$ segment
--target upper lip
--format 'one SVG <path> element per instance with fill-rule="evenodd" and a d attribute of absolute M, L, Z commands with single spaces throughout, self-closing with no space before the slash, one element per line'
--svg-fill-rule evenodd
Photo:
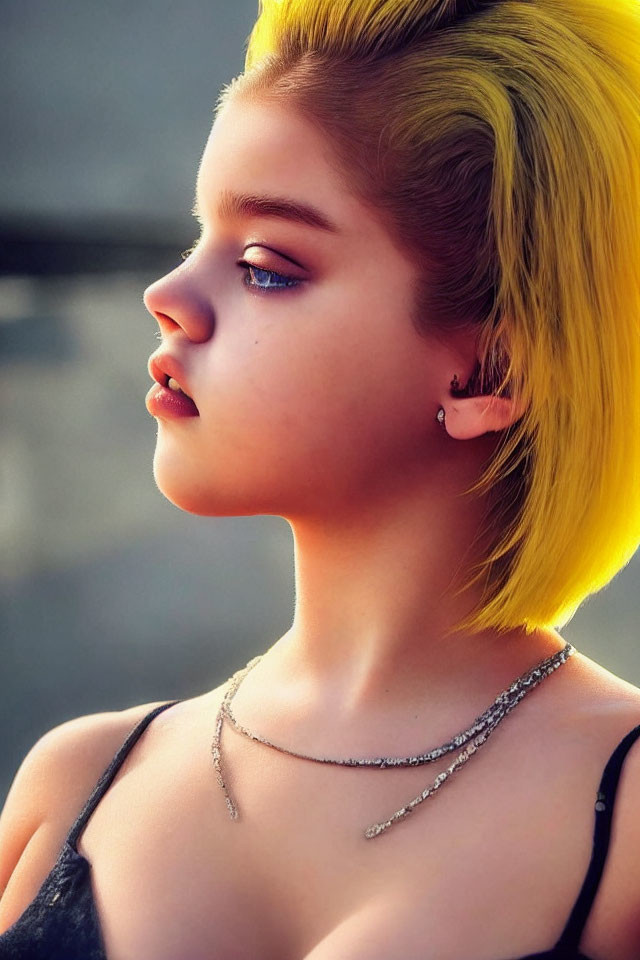
<path fill-rule="evenodd" d="M 191 397 L 190 389 L 185 377 L 183 369 L 179 361 L 171 354 L 164 352 L 152 354 L 148 362 L 148 372 L 153 379 L 164 386 L 166 386 L 169 378 L 175 379 L 182 389 L 184 393 Z"/>

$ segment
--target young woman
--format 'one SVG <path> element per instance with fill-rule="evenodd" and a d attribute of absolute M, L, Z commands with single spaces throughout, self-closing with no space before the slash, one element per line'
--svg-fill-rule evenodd
<path fill-rule="evenodd" d="M 249 40 L 245 72 L 224 89 L 198 172 L 195 203 L 202 235 L 183 263 L 144 292 L 163 339 L 148 368 L 155 383 L 145 403 L 159 425 L 153 475 L 163 494 L 180 509 L 205 516 L 276 514 L 290 522 L 295 548 L 296 612 L 290 629 L 218 688 L 190 699 L 77 718 L 51 730 L 35 744 L 18 771 L 0 822 L 0 957 L 129 960 L 508 960 L 527 957 L 638 960 L 640 948 L 640 690 L 576 651 L 559 633 L 585 598 L 607 584 L 640 544 L 640 12 L 634 0 L 267 0 Z"/>

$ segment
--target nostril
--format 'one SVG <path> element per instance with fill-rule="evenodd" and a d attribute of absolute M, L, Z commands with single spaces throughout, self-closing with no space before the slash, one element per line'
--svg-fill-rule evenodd
<path fill-rule="evenodd" d="M 152 313 L 158 324 L 161 331 L 166 330 L 171 330 L 180 325 L 168 315 L 157 310 L 152 310 Z"/>

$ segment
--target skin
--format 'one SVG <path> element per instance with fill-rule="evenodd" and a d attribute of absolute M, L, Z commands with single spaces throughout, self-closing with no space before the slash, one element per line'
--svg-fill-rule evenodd
<path fill-rule="evenodd" d="M 396 247 L 383 224 L 345 188 L 328 141 L 292 108 L 234 98 L 217 118 L 203 154 L 196 189 L 204 230 L 189 259 L 145 290 L 145 304 L 158 323 L 165 349 L 180 359 L 199 418 L 159 420 L 153 474 L 162 493 L 182 510 L 209 516 L 272 514 L 288 520 L 294 540 L 295 612 L 291 628 L 266 650 L 234 695 L 233 710 L 242 725 L 291 750 L 318 757 L 407 756 L 447 741 L 489 705 L 515 678 L 565 645 L 555 630 L 444 634 L 474 606 L 478 595 L 452 596 L 467 568 L 483 554 L 476 534 L 486 503 L 458 496 L 477 479 L 506 427 L 522 414 L 508 399 L 452 397 L 453 374 L 465 385 L 478 359 L 476 336 L 459 330 L 447 338 L 420 338 L 409 319 L 418 264 Z M 259 883 L 251 908 L 278 918 L 278 930 L 263 936 L 278 957 L 423 957 L 427 941 L 433 956 L 513 957 L 552 945 L 567 919 L 588 862 L 594 792 L 611 749 L 638 720 L 640 693 L 578 653 L 518 706 L 481 759 L 461 776 L 448 796 L 378 846 L 360 840 L 363 827 L 417 795 L 433 777 L 423 767 L 394 771 L 393 781 L 373 772 L 302 762 L 225 732 L 224 761 L 244 816 L 236 833 L 204 788 L 207 824 L 215 806 L 214 843 L 204 859 L 218 858 L 225 891 L 245 889 L 247 879 L 229 880 L 233 865 L 246 859 Z M 583 945 L 595 960 L 628 960 L 637 955 L 637 810 L 640 770 L 637 751 L 628 761 L 617 809 L 617 843 Z M 217 206 L 225 190 L 282 196 L 313 205 L 340 227 L 336 235 L 276 218 L 221 218 Z M 180 783 L 210 785 L 210 766 L 200 772 L 221 690 L 207 694 L 194 722 L 201 742 L 187 752 L 195 766 L 177 776 Z M 258 267 L 301 279 L 300 286 L 266 293 L 249 289 L 236 262 L 242 256 Z M 86 830 L 86 851 L 92 862 L 105 862 L 105 838 L 120 814 L 116 799 Z M 233 938 L 235 957 L 246 922 L 234 892 L 217 927 Z M 200 838 L 201 806 L 181 800 L 181 818 Z M 184 732 L 174 713 L 175 745 L 155 749 L 157 758 L 184 754 Z M 561 797 L 573 821 L 550 814 L 549 797 Z M 505 928 L 495 927 L 495 905 L 507 903 Z M 218 917 L 207 904 L 196 903 L 196 916 Z M 445 411 L 446 430 L 435 419 L 441 405 Z M 492 932 L 477 936 L 490 915 Z M 154 836 L 173 832 L 154 825 Z M 252 943 L 241 956 L 255 956 Z"/>
<path fill-rule="evenodd" d="M 312 731 L 321 717 L 329 749 L 333 723 L 356 722 L 356 729 L 380 730 L 392 721 L 402 725 L 413 708 L 425 716 L 426 703 L 438 711 L 463 689 L 485 691 L 487 702 L 517 675 L 564 644 L 554 631 L 458 634 L 442 642 L 443 632 L 470 609 L 477 596 L 447 597 L 444 592 L 479 554 L 472 548 L 484 502 L 459 500 L 458 495 L 478 475 L 504 427 L 520 414 L 507 398 L 452 398 L 449 384 L 455 372 L 464 385 L 477 361 L 475 335 L 457 332 L 447 341 L 420 338 L 409 321 L 412 288 L 418 266 L 396 247 L 375 214 L 342 186 L 329 145 L 314 126 L 288 108 L 236 99 L 227 105 L 214 124 L 201 161 L 196 188 L 203 228 L 197 247 L 181 265 L 146 289 L 143 302 L 159 324 L 164 348 L 180 359 L 200 417 L 180 420 L 159 417 L 153 476 L 164 495 L 183 510 L 207 516 L 274 514 L 289 521 L 294 537 L 296 601 L 294 622 L 244 682 L 265 707 L 265 691 L 278 691 L 270 707 L 299 725 L 302 711 Z M 316 206 L 340 228 L 337 235 L 274 217 L 220 218 L 217 201 L 226 189 L 287 196 Z M 264 292 L 246 287 L 240 257 L 262 268 L 300 279 L 298 287 Z M 446 411 L 446 430 L 434 419 L 441 405 Z"/>
<path fill-rule="evenodd" d="M 159 420 L 154 472 L 160 490 L 181 509 L 208 516 L 274 514 L 290 523 L 295 546 L 296 606 L 292 627 L 273 644 L 238 689 L 232 706 L 240 722 L 289 749 L 331 757 L 415 754 L 447 740 L 483 710 L 515 677 L 564 644 L 555 631 L 442 635 L 467 610 L 474 598 L 453 598 L 444 592 L 470 561 L 482 504 L 459 500 L 516 410 L 483 398 L 454 399 L 448 389 L 455 372 L 463 385 L 475 364 L 475 344 L 467 333 L 445 342 L 419 339 L 408 319 L 414 265 L 395 247 L 372 213 L 340 188 L 327 142 L 294 112 L 235 100 L 218 117 L 204 153 L 197 184 L 204 225 L 196 250 L 183 264 L 148 288 L 144 301 L 159 324 L 165 350 L 179 361 L 200 417 Z M 442 799 L 430 801 L 390 833 L 371 842 L 362 839 L 363 827 L 393 811 L 431 783 L 434 769 L 406 768 L 385 773 L 305 763 L 224 730 L 224 767 L 242 812 L 232 824 L 211 771 L 210 736 L 227 684 L 161 712 L 130 753 L 80 836 L 79 853 L 88 859 L 107 956 L 114 960 L 191 958 L 363 960 L 519 957 L 551 946 L 564 926 L 587 867 L 593 827 L 593 796 L 609 753 L 640 717 L 640 692 L 578 653 L 523 701 Z M 71 825 L 126 735 L 157 703 L 78 718 L 50 731 L 25 765 L 0 824 L 1 933 L 25 911 L 52 867 Z M 638 955 L 640 753 L 636 746 L 624 764 L 607 867 L 581 946 L 592 960 L 634 960 Z M 223 219 L 216 208 L 226 190 L 281 194 L 316 205 L 342 228 L 337 236 L 275 219 Z M 245 287 L 238 263 L 247 245 L 248 262 L 303 279 L 300 287 L 264 293 Z M 434 419 L 440 404 L 446 409 L 446 432 Z M 295 258 L 297 267 L 266 247 Z"/>

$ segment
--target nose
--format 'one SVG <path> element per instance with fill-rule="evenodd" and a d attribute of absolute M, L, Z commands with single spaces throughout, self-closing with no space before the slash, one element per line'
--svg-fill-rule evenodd
<path fill-rule="evenodd" d="M 189 340 L 201 342 L 210 338 L 213 332 L 214 320 L 211 306 L 202 290 L 199 290 L 193 277 L 184 268 L 184 264 L 149 285 L 143 293 L 143 302 L 150 314 L 156 319 L 163 337 L 168 336 L 178 329 L 182 330 Z"/>

